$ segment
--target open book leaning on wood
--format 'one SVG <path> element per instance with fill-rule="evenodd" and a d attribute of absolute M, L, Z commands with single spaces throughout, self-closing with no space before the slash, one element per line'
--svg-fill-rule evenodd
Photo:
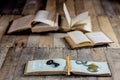
<path fill-rule="evenodd" d="M 32 32 L 41 32 L 50 31 L 54 31 L 58 30 L 58 14 L 57 13 L 53 16 L 55 17 L 51 17 L 50 13 L 49 12 L 44 10 L 40 10 L 40 12 L 39 10 L 35 16 L 33 15 L 28 15 L 24 17 L 14 20 L 11 26 L 10 25 L 10 30 L 9 28 L 8 33 L 18 32 L 21 31 L 29 29 L 31 29 Z"/>
<path fill-rule="evenodd" d="M 68 26 L 63 26 L 62 29 L 64 31 L 77 30 L 79 30 L 85 32 L 91 32 L 92 31 L 92 27 L 91 20 L 90 16 L 89 16 L 87 11 L 80 14 L 73 18 L 72 16 L 71 18 L 69 12 L 65 3 L 63 5 L 63 8 L 67 22 L 68 22 Z"/>
<path fill-rule="evenodd" d="M 80 61 L 72 60 L 71 61 L 69 57 L 69 60 L 68 57 L 65 61 L 65 59 L 60 59 L 44 60 L 36 60 L 28 61 L 25 68 L 24 75 L 62 75 L 66 74 L 67 75 L 71 75 L 71 73 L 75 75 L 84 75 L 99 76 L 110 76 L 111 74 L 111 73 L 108 66 L 107 62 L 99 62 L 89 61 L 84 63 Z"/>
<path fill-rule="evenodd" d="M 102 45 L 114 42 L 109 38 L 102 32 L 94 32 L 86 33 L 84 34 L 83 32 L 79 31 L 71 31 L 70 33 L 69 31 L 65 37 L 65 41 L 66 40 L 72 49 L 82 47 L 89 46 Z"/>

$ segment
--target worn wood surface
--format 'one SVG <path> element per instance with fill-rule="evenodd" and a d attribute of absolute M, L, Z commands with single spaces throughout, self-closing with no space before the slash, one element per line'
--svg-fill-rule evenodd
<path fill-rule="evenodd" d="M 116 0 L 27 0 L 23 9 L 22 12 L 23 15 L 34 14 L 40 9 L 45 9 L 51 12 L 56 12 L 56 11 L 60 14 L 61 18 L 61 22 L 60 27 L 64 25 L 64 27 L 68 25 L 66 21 L 64 13 L 62 7 L 63 9 L 63 2 L 66 2 L 67 6 L 69 6 L 70 16 L 73 17 L 85 11 L 88 11 L 90 16 L 91 16 L 91 20 L 93 28 L 93 31 L 102 31 L 114 41 L 109 47 L 86 48 L 82 48 L 71 50 L 68 45 L 63 38 L 66 34 L 67 33 L 57 32 L 42 33 L 34 34 L 25 32 L 25 34 L 16 34 L 8 35 L 6 34 L 6 30 L 10 27 L 11 23 L 11 21 L 19 17 L 21 17 L 21 15 L 1 15 L 0 18 L 0 80 L 120 80 L 120 76 L 119 78 L 120 72 L 120 36 L 119 38 L 120 32 L 120 2 Z M 72 59 L 76 60 L 89 61 L 107 61 L 109 65 L 112 75 L 111 77 L 102 77 L 76 76 L 69 76 L 71 77 L 65 76 L 25 76 L 23 75 L 25 63 L 30 60 L 42 59 L 63 58 L 65 59 L 67 54 L 69 54 L 71 58 Z M 17 9 L 16 3 L 15 7 L 16 6 L 13 11 Z"/>
<path fill-rule="evenodd" d="M 26 0 L 26 3 L 22 12 L 23 15 L 35 14 L 37 11 L 37 10 L 41 9 L 39 8 L 44 4 L 39 4 L 43 1 L 41 0 Z"/>

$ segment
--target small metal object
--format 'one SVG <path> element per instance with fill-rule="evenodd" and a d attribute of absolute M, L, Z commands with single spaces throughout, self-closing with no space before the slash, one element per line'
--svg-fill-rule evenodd
<path fill-rule="evenodd" d="M 87 63 L 87 61 L 76 60 L 76 64 L 81 64 L 86 65 Z"/>
<path fill-rule="evenodd" d="M 45 63 L 48 65 L 50 65 L 54 63 L 54 61 L 53 60 L 49 60 Z"/>
<path fill-rule="evenodd" d="M 91 72 L 98 72 L 98 68 L 100 68 L 96 65 L 94 64 L 90 64 L 86 66 L 88 66 L 88 69 L 87 70 Z"/>
<path fill-rule="evenodd" d="M 54 63 L 54 67 L 57 67 L 61 64 L 58 63 Z"/>
<path fill-rule="evenodd" d="M 81 65 L 83 65 L 89 68 L 86 69 L 90 72 L 98 72 L 98 68 L 100 67 L 96 66 L 98 65 L 92 64 L 87 65 L 87 61 L 76 60 L 76 64 Z"/>
<path fill-rule="evenodd" d="M 54 62 L 54 60 L 49 60 L 45 63 L 48 65 L 54 65 L 54 67 L 57 67 L 61 64 Z"/>

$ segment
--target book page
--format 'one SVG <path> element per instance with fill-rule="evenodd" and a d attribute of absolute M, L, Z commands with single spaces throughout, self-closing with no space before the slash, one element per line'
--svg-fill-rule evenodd
<path fill-rule="evenodd" d="M 75 24 L 87 19 L 88 17 L 88 12 L 86 12 L 79 14 L 79 15 L 72 19 L 72 23 L 71 26 L 75 25 Z"/>
<path fill-rule="evenodd" d="M 10 33 L 17 32 L 29 29 L 31 29 L 31 24 L 32 20 L 34 17 L 34 15 L 28 15 L 23 17 L 22 17 L 15 20 L 14 20 L 7 33 Z"/>
<path fill-rule="evenodd" d="M 98 66 L 97 72 L 93 72 L 89 71 L 87 66 L 86 66 L 82 64 L 78 64 L 74 61 L 76 60 L 71 60 L 71 72 L 73 72 L 75 74 L 83 75 L 81 74 L 86 75 L 98 75 L 107 74 L 111 74 L 108 66 L 107 62 L 94 62 L 90 61 L 86 63 L 88 64 L 85 65 L 88 65 L 93 64 Z"/>
<path fill-rule="evenodd" d="M 37 22 L 41 22 L 45 24 L 47 24 L 51 26 L 55 25 L 54 24 L 54 21 L 50 20 L 50 16 L 49 12 L 44 10 L 39 10 L 41 11 L 38 11 L 34 19 L 33 20 L 33 24 Z"/>
<path fill-rule="evenodd" d="M 86 42 L 92 42 L 80 31 L 71 31 L 73 32 L 69 32 L 67 33 L 70 38 L 72 39 L 75 44 L 78 44 Z"/>
<path fill-rule="evenodd" d="M 29 61 L 27 66 L 26 71 L 25 73 L 29 73 L 33 72 L 33 73 L 37 72 L 41 72 L 52 71 L 50 72 L 55 71 L 65 71 L 66 67 L 66 60 L 62 59 L 54 59 L 53 58 L 54 62 L 61 64 L 57 67 L 54 67 L 54 65 L 48 65 L 45 63 L 49 60 L 37 60 Z"/>
<path fill-rule="evenodd" d="M 83 24 L 85 25 L 82 27 L 80 25 L 80 29 L 86 32 L 91 32 L 92 31 L 92 27 L 91 20 L 90 16 L 84 20 L 80 22 L 76 23 L 76 25 Z"/>
<path fill-rule="evenodd" d="M 86 34 L 91 41 L 93 41 L 94 44 L 96 44 L 99 43 L 97 44 L 102 43 L 109 43 L 114 42 L 109 38 L 102 32 L 92 32 L 90 33 L 86 33 Z"/>
<path fill-rule="evenodd" d="M 67 8 L 65 3 L 63 4 L 63 8 L 65 15 L 65 16 L 70 27 L 71 25 L 71 18 Z"/>

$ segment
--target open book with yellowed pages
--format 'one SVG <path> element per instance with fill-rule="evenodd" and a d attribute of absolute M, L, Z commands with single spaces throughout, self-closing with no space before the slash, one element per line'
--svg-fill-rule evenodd
<path fill-rule="evenodd" d="M 107 43 L 112 43 L 113 41 L 102 32 L 94 32 L 86 33 L 84 34 L 83 32 L 79 31 L 71 31 L 70 33 L 69 31 L 65 37 L 65 39 L 72 49 L 77 48 L 88 46 L 100 45 L 109 44 Z"/>
<path fill-rule="evenodd" d="M 9 34 L 10 33 L 22 31 L 29 29 L 31 29 L 32 32 L 40 32 L 51 31 L 55 31 L 59 29 L 58 24 L 58 13 L 56 13 L 52 18 L 51 15 L 48 11 L 44 10 L 41 10 L 37 12 L 36 15 L 29 15 L 19 18 L 15 20 L 14 20 L 7 33 Z"/>
<path fill-rule="evenodd" d="M 68 22 L 68 26 L 66 27 L 62 27 L 62 30 L 65 31 L 75 30 L 79 30 L 85 32 L 91 32 L 92 31 L 92 27 L 91 20 L 90 16 L 89 16 L 87 11 L 80 14 L 73 18 L 72 16 L 71 18 L 69 12 L 65 3 L 63 4 L 63 8 L 67 22 Z"/>
<path fill-rule="evenodd" d="M 51 60 L 48 59 L 44 60 L 36 60 L 28 61 L 25 68 L 24 75 L 72 75 L 70 74 L 77 75 L 82 75 L 97 76 L 111 76 L 111 71 L 110 73 L 109 67 L 107 63 L 108 62 L 99 62 L 89 61 L 84 63 L 80 61 L 72 60 L 69 59 L 69 63 L 68 65 L 68 60 L 62 59 L 53 59 Z"/>

